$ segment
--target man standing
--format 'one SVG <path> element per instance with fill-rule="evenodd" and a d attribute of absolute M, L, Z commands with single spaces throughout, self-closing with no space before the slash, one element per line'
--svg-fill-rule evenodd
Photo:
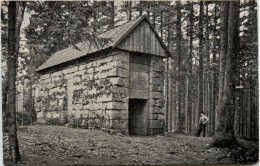
<path fill-rule="evenodd" d="M 207 116 L 206 116 L 204 112 L 202 112 L 200 117 L 199 124 L 199 129 L 196 134 L 197 137 L 199 137 L 201 133 L 202 130 L 203 133 L 203 137 L 205 137 L 206 129 L 206 125 L 209 120 Z"/>

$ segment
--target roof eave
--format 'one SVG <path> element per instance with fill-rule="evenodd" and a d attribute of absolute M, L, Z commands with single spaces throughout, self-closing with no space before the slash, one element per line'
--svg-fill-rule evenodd
<path fill-rule="evenodd" d="M 96 53 L 109 50 L 109 49 L 113 49 L 113 47 L 111 46 L 108 47 L 103 49 L 95 52 L 89 53 L 91 54 L 86 54 L 82 56 L 75 59 L 70 60 L 65 62 L 60 63 L 53 66 L 45 67 L 47 68 L 41 68 L 40 70 L 40 68 L 42 65 L 35 70 L 36 72 L 40 72 L 46 70 L 47 70 L 56 66 L 63 65 L 61 64 L 67 63 L 78 59 L 88 56 L 86 55 L 90 56 Z"/>

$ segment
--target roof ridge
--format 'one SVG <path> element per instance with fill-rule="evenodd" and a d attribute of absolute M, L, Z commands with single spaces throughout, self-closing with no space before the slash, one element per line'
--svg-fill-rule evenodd
<path fill-rule="evenodd" d="M 91 40 L 82 41 L 76 44 L 80 49 L 81 50 L 77 50 L 72 46 L 68 47 L 58 51 L 51 55 L 51 57 L 45 61 L 42 65 L 38 67 L 37 71 L 41 71 L 49 68 L 55 66 L 77 59 L 86 55 L 101 51 L 102 50 L 108 49 L 115 48 L 144 20 L 147 21 L 150 26 L 161 44 L 166 51 L 171 57 L 171 54 L 166 46 L 154 28 L 146 15 L 143 15 L 136 18 L 110 30 L 96 36 L 100 39 L 105 39 L 106 37 L 112 39 L 101 48 L 97 47 L 97 49 L 94 45 L 90 44 Z M 85 42 L 87 47 L 85 49 Z"/>
<path fill-rule="evenodd" d="M 125 26 L 127 24 L 133 23 L 134 22 L 141 18 L 143 18 L 141 20 L 144 18 L 142 17 L 146 15 L 142 15 L 141 17 L 138 17 L 132 20 L 126 22 L 122 24 L 117 26 L 118 27 L 115 27 L 112 29 L 106 31 L 99 34 L 98 36 L 101 36 L 107 33 L 108 35 L 110 31 L 112 32 L 114 30 L 121 27 Z M 120 31 L 121 32 L 123 29 Z M 101 37 L 104 38 L 106 37 Z M 107 36 L 106 34 L 105 36 Z"/>
<path fill-rule="evenodd" d="M 100 35 L 104 33 L 108 32 L 117 28 L 124 25 L 137 20 L 138 19 L 140 19 L 140 16 L 138 16 L 138 17 L 132 20 L 126 22 L 111 29 L 106 31 L 99 34 Z M 141 15 L 144 16 L 146 15 Z"/>

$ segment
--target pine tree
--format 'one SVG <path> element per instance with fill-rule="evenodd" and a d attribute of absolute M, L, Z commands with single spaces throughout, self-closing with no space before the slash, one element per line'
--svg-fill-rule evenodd
<path fill-rule="evenodd" d="M 239 21 L 239 1 L 233 1 L 231 2 L 223 2 L 221 7 L 222 11 L 225 6 L 230 3 L 228 13 L 228 31 L 227 52 L 225 68 L 225 75 L 220 82 L 224 82 L 223 93 L 222 103 L 223 107 L 220 107 L 218 111 L 218 119 L 219 123 L 218 123 L 216 132 L 214 136 L 212 146 L 227 147 L 233 147 L 238 144 L 234 134 L 234 126 L 235 104 L 236 97 L 235 94 L 235 86 L 237 77 L 236 73 L 237 63 L 236 65 L 238 54 L 238 41 L 239 35 L 238 37 L 239 28 L 238 30 L 239 25 L 238 21 Z"/>
<path fill-rule="evenodd" d="M 200 9 L 199 16 L 199 32 L 198 36 L 199 40 L 199 70 L 198 68 L 199 76 L 199 81 L 200 79 L 199 88 L 199 109 L 198 107 L 199 113 L 200 113 L 204 111 L 203 108 L 203 98 L 204 100 L 203 91 L 204 84 L 203 77 L 203 72 L 204 68 L 203 59 L 204 58 L 203 55 L 203 18 L 204 8 L 204 4 L 201 0 L 199 4 Z"/>
<path fill-rule="evenodd" d="M 182 127 L 183 123 L 182 118 L 182 114 L 181 109 L 182 111 L 181 105 L 182 101 L 181 103 L 182 96 L 181 93 L 182 93 L 180 89 L 182 85 L 182 62 L 181 45 L 182 41 L 181 30 L 181 2 L 177 1 L 179 2 L 176 2 L 177 13 L 176 30 L 177 28 L 176 34 L 177 32 L 177 46 L 178 64 L 178 95 L 179 101 L 178 105 L 177 120 L 177 125 L 176 132 L 182 132 Z"/>

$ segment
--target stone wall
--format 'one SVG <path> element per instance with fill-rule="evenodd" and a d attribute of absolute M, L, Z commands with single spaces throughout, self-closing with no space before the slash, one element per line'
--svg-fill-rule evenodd
<path fill-rule="evenodd" d="M 151 134 L 158 134 L 163 133 L 164 123 L 164 114 L 162 110 L 164 105 L 163 94 L 163 71 L 164 73 L 163 61 L 161 57 L 149 55 L 130 55 L 130 53 L 123 51 L 115 50 L 109 53 L 90 56 L 80 62 L 69 65 L 66 67 L 53 69 L 46 73 L 41 75 L 39 82 L 35 107 L 37 112 L 37 118 L 38 122 L 60 125 L 69 124 L 75 127 L 79 127 L 91 129 L 100 129 L 111 132 L 120 132 L 125 134 L 129 134 L 129 99 L 144 99 L 146 104 L 142 107 L 143 111 L 142 116 L 144 123 L 144 130 L 142 133 L 146 135 Z M 135 83 L 135 77 L 138 81 Z"/>
<path fill-rule="evenodd" d="M 129 71 L 130 72 L 129 77 L 129 100 L 129 130 L 130 134 L 145 135 L 149 135 L 148 131 L 149 121 L 147 117 L 149 108 L 147 102 L 149 98 L 149 70 L 151 55 L 140 54 L 136 53 L 132 53 L 130 56 Z"/>
<path fill-rule="evenodd" d="M 149 135 L 160 134 L 164 133 L 164 114 L 163 110 L 164 104 L 163 90 L 164 80 L 164 65 L 163 60 L 161 57 L 144 54 L 139 54 L 135 53 L 130 55 L 130 59 L 129 70 L 130 73 L 129 78 L 130 81 L 129 86 L 129 99 L 132 101 L 128 104 L 132 107 L 129 108 L 130 122 L 130 133 L 134 134 L 143 135 Z"/>
<path fill-rule="evenodd" d="M 70 66 L 57 71 L 48 73 L 41 75 L 38 87 L 38 94 L 36 106 L 38 122 L 41 122 L 55 124 L 64 124 L 69 123 L 75 127 L 79 127 L 101 129 L 113 131 L 119 131 L 124 133 L 128 133 L 128 93 L 129 71 L 128 73 L 129 65 L 129 54 L 121 51 L 115 51 L 106 55 L 100 55 L 93 57 L 91 57 L 79 64 Z"/>
<path fill-rule="evenodd" d="M 151 59 L 149 71 L 149 81 L 150 83 L 149 88 L 150 96 L 148 101 L 149 109 L 149 134 L 153 135 L 156 134 L 160 134 L 164 132 L 164 126 L 165 124 L 164 119 L 165 119 L 163 110 L 164 104 L 163 92 L 164 78 L 164 70 L 163 59 L 160 57 L 156 56 L 152 56 Z"/>

